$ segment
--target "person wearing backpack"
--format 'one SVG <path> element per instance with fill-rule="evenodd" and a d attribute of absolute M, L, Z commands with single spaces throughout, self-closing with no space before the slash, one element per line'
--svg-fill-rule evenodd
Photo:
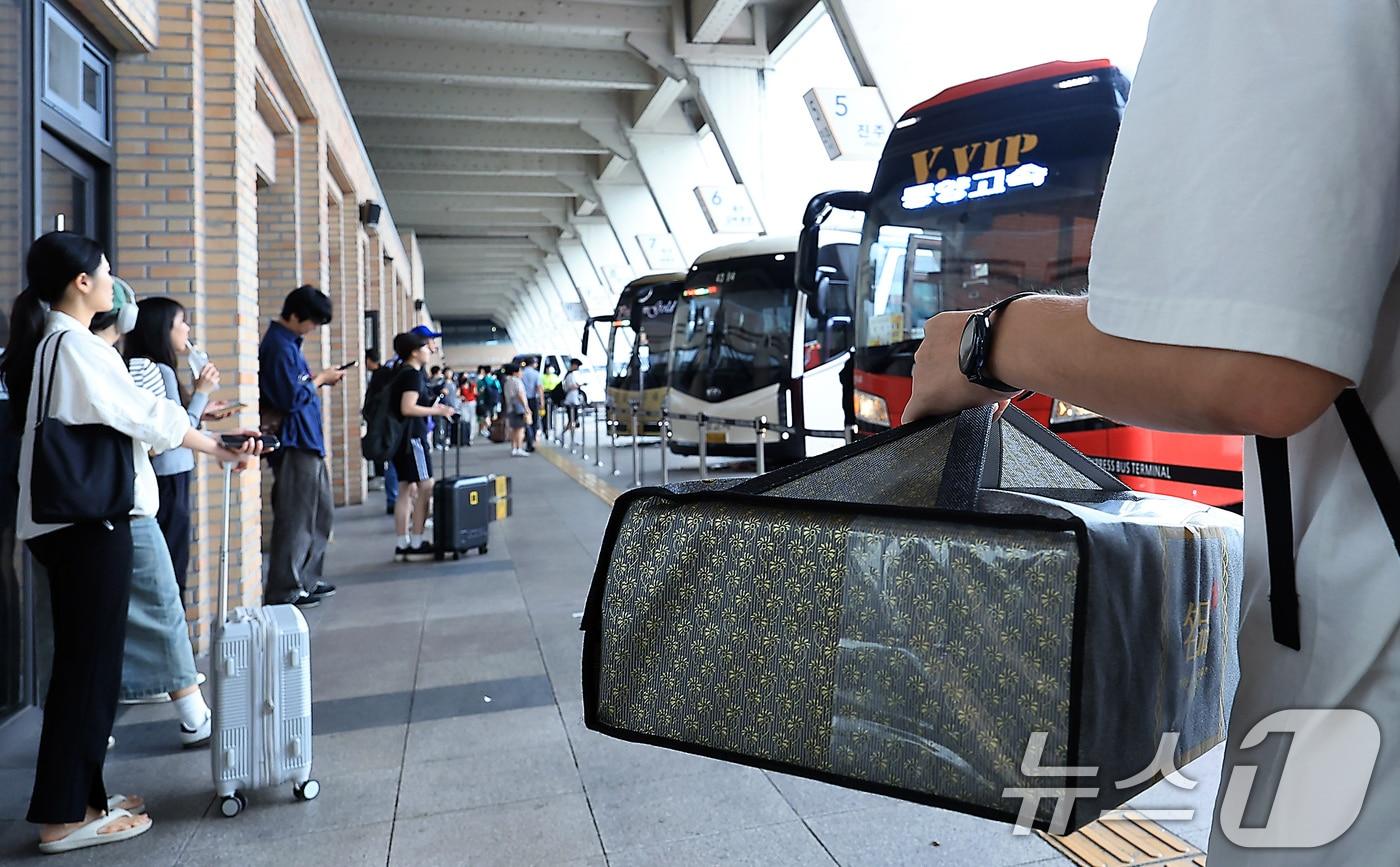
<path fill-rule="evenodd" d="M 1238 643 L 1240 665 L 1209 852 L 1211 867 L 1372 864 L 1400 852 L 1400 507 L 1400 175 L 1400 11 L 1394 0 L 1368 0 L 1323 6 L 1302 0 L 1158 3 L 1116 146 L 1093 241 L 1088 298 L 1022 296 L 991 311 L 943 313 L 926 322 L 905 422 L 1005 400 L 1017 389 L 1031 389 L 1123 423 L 1166 430 L 1244 436 L 1245 562 Z"/>
<path fill-rule="evenodd" d="M 431 460 L 431 438 L 427 425 L 428 418 L 450 419 L 456 411 L 441 401 L 441 395 L 431 386 L 422 368 L 431 359 L 430 339 L 412 331 L 395 336 L 394 349 L 402 361 L 394 378 L 387 388 L 391 415 L 402 423 L 403 433 L 393 459 L 399 479 L 399 495 L 395 515 L 397 541 L 395 557 L 432 554 L 434 549 L 424 536 L 433 485 L 433 472 Z"/>

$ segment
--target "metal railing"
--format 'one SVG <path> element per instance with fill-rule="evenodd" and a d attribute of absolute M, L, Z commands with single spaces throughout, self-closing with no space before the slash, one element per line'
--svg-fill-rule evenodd
<path fill-rule="evenodd" d="M 568 407 L 552 406 L 550 421 L 551 438 L 558 446 L 599 469 L 604 467 L 602 426 L 606 428 L 612 476 L 623 475 L 618 456 L 618 437 L 627 435 L 631 441 L 632 487 L 639 487 L 644 483 L 645 469 L 641 454 L 644 423 L 656 420 L 659 434 L 661 483 L 670 484 L 670 444 L 674 437 L 673 421 L 695 422 L 697 426 L 697 444 L 700 480 L 708 480 L 710 470 L 709 433 L 715 430 L 740 429 L 751 430 L 755 433 L 754 458 L 757 473 L 761 475 L 767 471 L 767 446 L 771 434 L 783 442 L 798 436 L 844 440 L 848 444 L 854 441 L 856 429 L 828 430 L 801 429 L 772 422 L 766 415 L 744 420 L 700 413 L 692 415 L 662 410 L 658 413 L 644 412 L 639 402 L 633 400 L 624 408 L 602 402 L 580 405 L 577 425 L 567 431 Z M 592 451 L 590 449 L 588 416 L 592 417 Z M 618 416 L 623 408 L 630 413 L 626 421 Z M 621 431 L 625 422 L 628 430 Z"/>

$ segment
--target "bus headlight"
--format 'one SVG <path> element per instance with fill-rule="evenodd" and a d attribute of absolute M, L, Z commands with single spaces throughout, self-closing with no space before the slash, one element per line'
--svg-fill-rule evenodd
<path fill-rule="evenodd" d="M 1101 418 L 1103 417 L 1099 414 L 1057 399 L 1053 403 L 1050 420 L 1051 425 L 1069 423 Z"/>
<path fill-rule="evenodd" d="M 854 402 L 855 416 L 861 421 L 871 424 L 887 427 L 891 426 L 888 408 L 886 401 L 878 396 L 858 390 L 854 392 Z"/>

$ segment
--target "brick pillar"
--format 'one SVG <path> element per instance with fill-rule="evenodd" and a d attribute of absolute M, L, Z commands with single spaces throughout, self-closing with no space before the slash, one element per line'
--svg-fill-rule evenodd
<path fill-rule="evenodd" d="M 203 337 L 211 357 L 219 360 L 223 374 L 221 395 L 247 404 L 237 417 L 239 427 L 254 428 L 258 426 L 257 349 L 263 327 L 258 310 L 258 216 L 253 131 L 258 123 L 254 77 L 257 66 L 253 0 L 202 0 L 205 67 L 204 72 L 204 135 L 206 302 L 208 307 Z M 262 598 L 260 466 L 235 477 L 231 499 L 230 604 L 258 604 Z M 210 459 L 200 460 L 199 546 L 202 562 L 214 564 L 222 518 L 222 469 Z M 199 608 L 201 622 L 213 615 L 213 599 Z M 187 7 L 187 3 L 163 3 L 161 7 Z M 162 18 L 162 36 L 167 32 Z"/>
<path fill-rule="evenodd" d="M 260 184 L 257 192 L 258 302 L 258 328 L 264 330 L 272 320 L 279 317 L 286 295 L 303 282 L 301 257 L 302 227 L 299 217 L 301 208 L 301 191 L 298 181 L 301 156 L 296 133 L 278 135 L 276 142 L 275 182 L 270 185 Z M 273 473 L 262 473 L 260 488 L 261 514 L 261 550 L 265 553 L 270 543 L 272 524 L 271 495 Z M 233 308 L 233 299 L 225 298 L 220 301 L 228 310 Z"/>
<path fill-rule="evenodd" d="M 206 229 L 206 190 L 213 175 L 205 172 L 205 146 L 208 129 L 233 116 L 229 100 L 206 101 L 206 53 L 229 55 L 233 44 L 232 29 L 207 30 L 202 6 L 178 0 L 159 3 L 160 47 L 147 55 L 123 55 L 116 64 L 115 101 L 118 145 L 115 168 L 116 258 L 141 297 L 169 296 L 185 305 L 193 339 L 208 348 L 211 340 L 206 267 L 210 243 Z M 207 648 L 209 627 L 216 604 L 216 524 L 210 522 L 208 504 L 221 489 L 210 485 L 210 475 L 197 469 L 191 486 L 195 525 L 186 603 L 197 653 Z M 235 359 L 209 349 L 224 373 L 221 397 L 256 404 L 256 395 L 241 388 Z M 187 383 L 189 373 L 178 371 Z"/>
<path fill-rule="evenodd" d="M 332 201 L 328 221 L 331 233 L 332 282 L 336 285 L 336 318 L 332 332 L 334 354 L 345 361 L 363 359 L 365 348 L 363 312 L 365 308 L 363 277 L 358 266 L 360 259 L 358 247 L 359 231 L 356 209 L 350 204 Z M 365 369 L 361 366 L 352 370 L 340 387 L 340 400 L 334 432 L 335 470 L 332 477 L 336 487 L 336 501 L 341 505 L 362 503 L 367 482 L 360 446 L 360 411 L 363 401 L 365 382 Z"/>
<path fill-rule="evenodd" d="M 326 194 L 327 162 L 325 137 L 321 126 L 311 119 L 301 122 L 299 136 L 301 205 L 300 218 L 302 229 L 301 261 L 304 281 L 333 296 L 329 287 L 329 264 L 327 254 L 327 211 Z M 320 328 L 304 341 L 303 352 L 314 374 L 341 362 L 332 360 L 330 328 Z M 334 408 L 338 399 L 337 388 L 320 388 L 322 412 L 323 439 L 329 452 L 332 442 L 331 432 Z"/>

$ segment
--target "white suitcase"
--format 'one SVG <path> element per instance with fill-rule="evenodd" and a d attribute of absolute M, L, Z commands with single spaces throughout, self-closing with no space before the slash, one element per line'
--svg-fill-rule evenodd
<path fill-rule="evenodd" d="M 224 472 L 224 528 L 220 551 L 218 612 L 212 657 L 213 713 L 211 756 L 213 778 L 223 816 L 234 817 L 247 805 L 243 792 L 291 783 L 296 798 L 309 801 L 319 794 L 319 783 L 311 778 L 312 750 L 310 650 L 308 627 L 300 611 L 293 605 L 242 607 L 227 615 L 229 504 L 232 466 Z"/>

